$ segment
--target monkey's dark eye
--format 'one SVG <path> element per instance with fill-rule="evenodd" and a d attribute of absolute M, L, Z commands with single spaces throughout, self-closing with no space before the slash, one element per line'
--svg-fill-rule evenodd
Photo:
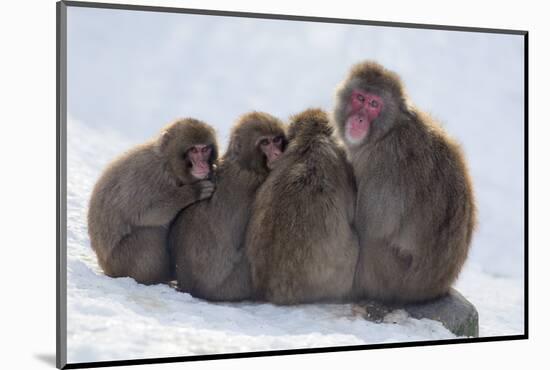
<path fill-rule="evenodd" d="M 208 146 L 204 147 L 201 149 L 202 154 L 203 153 L 207 153 L 210 149 L 210 147 Z"/>
<path fill-rule="evenodd" d="M 196 147 L 192 147 L 190 150 L 191 153 L 196 153 L 194 154 L 198 153 L 198 149 Z"/>
<path fill-rule="evenodd" d="M 269 144 L 269 139 L 265 138 L 260 141 L 260 145 L 264 146 Z"/>
<path fill-rule="evenodd" d="M 357 95 L 357 99 L 361 102 L 364 102 L 365 101 L 365 97 L 361 95 Z"/>
<path fill-rule="evenodd" d="M 282 137 L 280 136 L 278 136 L 273 139 L 273 143 L 277 144 L 281 143 L 282 139 Z"/>
<path fill-rule="evenodd" d="M 370 106 L 375 108 L 379 107 L 379 105 L 378 101 L 374 100 L 373 99 L 370 103 Z"/>

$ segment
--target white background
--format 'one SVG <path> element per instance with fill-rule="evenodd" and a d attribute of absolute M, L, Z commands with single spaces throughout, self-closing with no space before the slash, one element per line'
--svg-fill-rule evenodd
<path fill-rule="evenodd" d="M 3 105 L 5 134 L 2 149 L 2 161 L 5 172 L 2 188 L 5 222 L 4 232 L 8 234 L 4 239 L 3 298 L 2 333 L 5 359 L 11 364 L 26 368 L 50 367 L 55 351 L 55 3 L 51 1 L 27 1 L 16 6 L 11 4 L 2 11 L 2 89 L 5 97 Z M 325 365 L 331 367 L 357 363 L 367 367 L 407 365 L 411 364 L 429 368 L 442 367 L 485 366 L 508 368 L 520 367 L 525 362 L 534 365 L 537 355 L 542 356 L 548 329 L 544 316 L 547 310 L 545 267 L 546 250 L 542 233 L 546 224 L 541 211 L 549 201 L 538 194 L 548 183 L 542 142 L 548 129 L 543 126 L 542 109 L 546 106 L 544 88 L 548 75 L 544 67 L 548 65 L 548 28 L 543 10 L 526 1 L 519 3 L 461 1 L 453 5 L 420 1 L 406 2 L 387 1 L 379 4 L 340 1 L 331 6 L 327 4 L 284 1 L 256 3 L 237 0 L 225 5 L 223 1 L 148 1 L 141 4 L 150 4 L 230 10 L 453 25 L 521 29 L 530 30 L 530 154 L 531 158 L 530 195 L 531 201 L 530 224 L 530 305 L 530 341 L 522 341 L 353 352 L 347 353 L 308 355 L 151 366 L 146 368 L 236 368 Z"/>

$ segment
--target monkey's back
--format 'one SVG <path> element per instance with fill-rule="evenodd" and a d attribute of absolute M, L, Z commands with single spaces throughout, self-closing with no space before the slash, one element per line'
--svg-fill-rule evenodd
<path fill-rule="evenodd" d="M 248 171 L 240 170 L 236 163 L 224 162 L 216 172 L 216 190 L 210 199 L 196 203 L 188 207 L 179 214 L 170 229 L 169 244 L 176 262 L 176 272 L 179 288 L 197 297 L 214 300 L 231 300 L 242 299 L 240 289 L 226 286 L 226 283 L 232 274 L 242 274 L 235 270 L 241 268 L 244 257 L 243 245 L 245 232 L 249 217 L 254 194 L 262 180 Z"/>
<path fill-rule="evenodd" d="M 343 151 L 331 139 L 322 137 L 300 146 L 291 144 L 284 156 L 259 190 L 248 232 L 247 246 L 254 284 L 265 298 L 279 304 L 292 304 L 325 300 L 340 300 L 346 297 L 351 288 L 358 249 L 357 240 L 351 229 L 355 196 L 353 179 Z"/>
<path fill-rule="evenodd" d="M 161 191 L 163 176 L 161 172 L 162 168 L 152 151 L 151 145 L 147 143 L 136 146 L 113 160 L 102 173 L 95 185 L 90 199 L 88 213 L 88 231 L 92 247 L 102 260 L 109 252 L 123 237 L 131 232 L 131 225 L 147 205 L 143 203 L 143 199 L 154 200 L 154 193 Z"/>
<path fill-rule="evenodd" d="M 460 147 L 435 123 L 426 115 L 416 111 L 411 120 L 398 125 L 383 139 L 367 150 L 357 153 L 352 160 L 358 182 L 356 225 L 366 264 L 374 271 L 365 273 L 376 275 L 377 284 L 368 292 L 372 297 L 399 301 L 426 299 L 445 293 L 456 278 L 467 256 L 475 220 L 475 209 L 472 186 Z M 395 256 L 387 258 L 391 249 Z"/>

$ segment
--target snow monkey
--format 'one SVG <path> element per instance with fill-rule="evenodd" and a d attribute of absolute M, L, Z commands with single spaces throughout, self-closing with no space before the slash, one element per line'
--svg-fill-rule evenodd
<path fill-rule="evenodd" d="M 258 297 L 277 304 L 294 304 L 324 301 L 341 301 L 350 297 L 359 248 L 357 237 L 352 227 L 355 203 L 355 187 L 352 168 L 347 161 L 345 151 L 337 142 L 326 113 L 318 109 L 310 109 L 292 117 L 288 132 L 288 148 L 258 192 L 247 232 L 246 245 L 254 289 Z"/>
<path fill-rule="evenodd" d="M 107 275 L 113 277 L 131 277 L 140 283 L 149 284 L 164 282 L 171 279 L 167 240 L 169 224 L 180 210 L 197 201 L 210 197 L 214 189 L 214 185 L 208 178 L 214 162 L 217 157 L 217 145 L 214 130 L 206 124 L 194 119 L 188 118 L 179 120 L 169 125 L 163 130 L 158 138 L 137 146 L 114 160 L 103 173 L 96 184 L 90 200 L 88 216 L 88 229 L 92 248 L 96 252 L 99 264 Z"/>
<path fill-rule="evenodd" d="M 339 134 L 346 145 L 358 188 L 355 218 L 355 226 L 359 235 L 360 251 L 353 289 L 358 296 L 399 303 L 424 301 L 446 294 L 458 275 L 467 256 L 476 220 L 476 215 L 472 185 L 461 149 L 433 119 L 413 106 L 408 100 L 399 76 L 374 62 L 367 61 L 354 66 L 337 91 L 334 118 Z"/>
<path fill-rule="evenodd" d="M 177 280 L 179 289 L 196 297 L 218 301 L 234 301 L 252 298 L 249 267 L 244 252 L 244 237 L 256 191 L 266 178 L 276 162 L 286 148 L 286 138 L 283 123 L 269 114 L 258 112 L 251 112 L 242 116 L 232 129 L 228 149 L 221 159 L 215 172 L 216 184 L 216 191 L 208 201 L 197 203 L 184 210 L 176 219 L 171 228 L 169 242 L 172 253 L 175 259 Z"/>

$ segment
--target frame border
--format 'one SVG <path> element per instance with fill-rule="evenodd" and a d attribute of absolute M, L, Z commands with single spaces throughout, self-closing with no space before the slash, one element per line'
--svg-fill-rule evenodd
<path fill-rule="evenodd" d="M 320 17 L 231 11 L 122 4 L 60 0 L 56 4 L 56 37 L 57 41 L 56 66 L 56 128 L 57 132 L 56 149 L 56 172 L 57 176 L 56 197 L 56 225 L 57 229 L 56 272 L 57 303 L 56 312 L 56 367 L 60 369 L 72 369 L 198 361 L 255 357 L 262 357 L 364 350 L 374 349 L 395 348 L 519 340 L 529 339 L 529 333 L 528 234 L 529 229 L 528 216 L 529 207 L 528 200 L 528 160 L 529 156 L 528 147 L 529 74 L 528 39 L 529 32 L 525 30 L 518 30 L 438 25 Z M 452 31 L 517 35 L 523 36 L 524 44 L 524 334 L 517 335 L 406 342 L 281 350 L 167 357 L 74 363 L 67 363 L 67 230 L 66 213 L 67 177 L 67 7 L 71 7 L 173 13 L 248 18 L 342 24 Z"/>
<path fill-rule="evenodd" d="M 56 9 L 56 125 L 56 173 L 57 177 L 56 188 L 56 226 L 57 230 L 56 237 L 57 244 L 56 253 L 56 362 L 56 368 L 64 368 L 67 363 L 67 246 L 67 118 L 67 5 L 63 2 L 56 2 Z"/>

